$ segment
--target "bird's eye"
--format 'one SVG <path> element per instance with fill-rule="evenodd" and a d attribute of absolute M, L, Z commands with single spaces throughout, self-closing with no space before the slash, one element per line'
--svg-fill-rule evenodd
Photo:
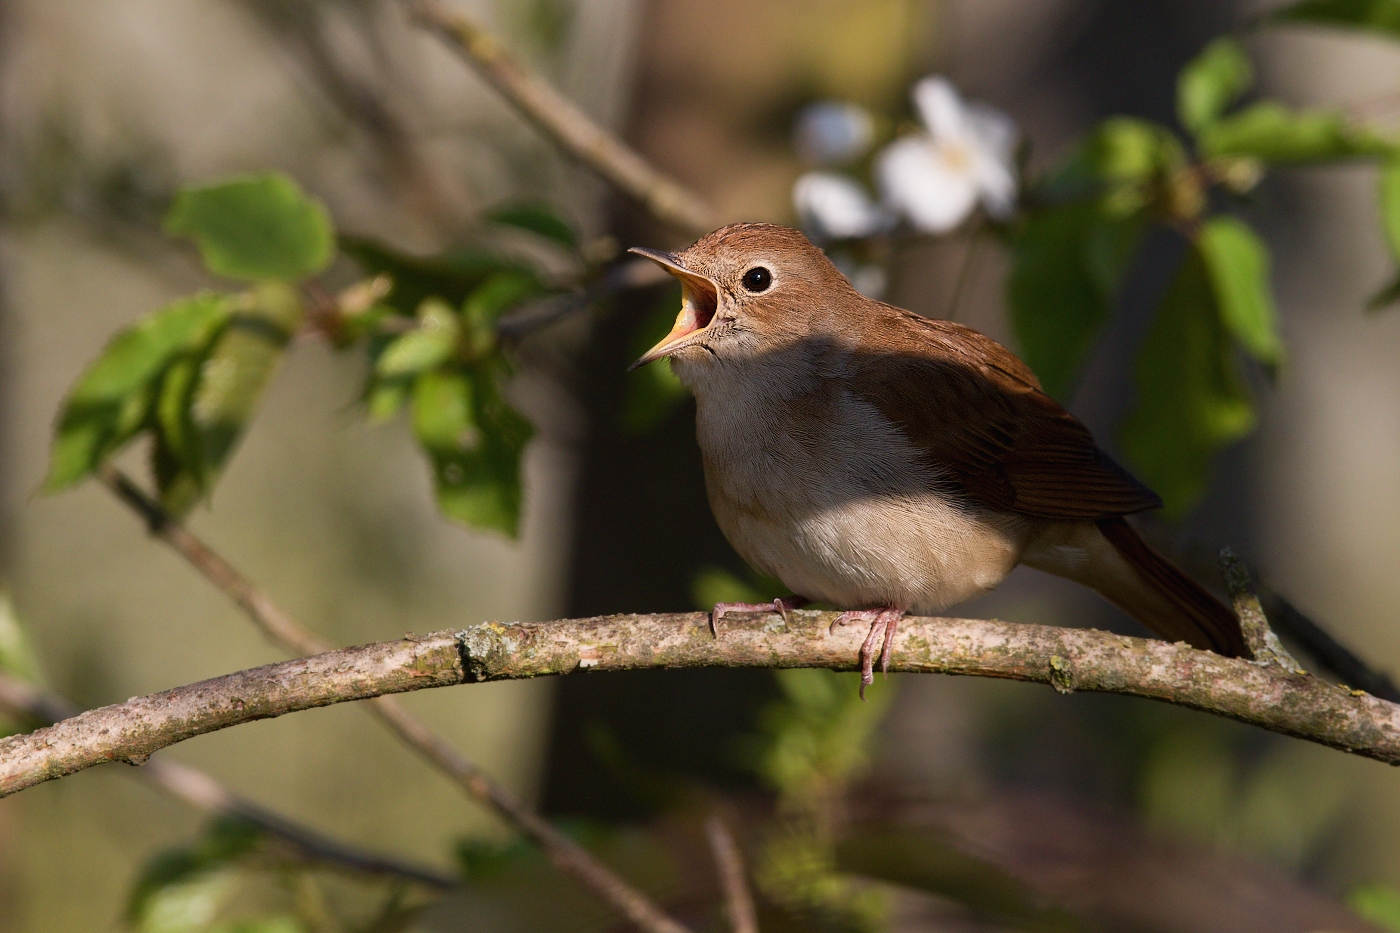
<path fill-rule="evenodd" d="M 772 280 L 770 270 L 760 266 L 749 269 L 743 276 L 742 283 L 746 290 L 756 293 L 765 291 L 770 285 Z"/>

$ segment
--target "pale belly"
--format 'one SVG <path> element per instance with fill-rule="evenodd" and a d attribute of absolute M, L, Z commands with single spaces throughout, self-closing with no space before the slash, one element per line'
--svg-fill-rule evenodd
<path fill-rule="evenodd" d="M 757 470 L 724 470 L 725 477 L 716 476 L 707 456 L 706 477 L 711 506 L 721 530 L 740 556 L 756 569 L 780 580 L 793 594 L 846 609 L 890 606 L 930 615 L 994 589 L 1017 564 L 1032 529 L 1016 517 L 971 513 L 933 491 L 875 494 L 852 486 L 848 477 L 823 470 L 820 461 L 769 460 Z"/>

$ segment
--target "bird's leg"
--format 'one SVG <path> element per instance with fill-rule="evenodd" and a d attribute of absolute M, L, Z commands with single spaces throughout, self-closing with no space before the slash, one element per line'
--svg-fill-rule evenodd
<path fill-rule="evenodd" d="M 779 597 L 768 603 L 721 602 L 714 605 L 711 614 L 712 631 L 717 639 L 719 632 L 719 622 L 727 612 L 748 612 L 771 611 L 780 614 L 786 623 L 788 619 L 787 612 L 807 606 L 811 601 L 803 597 L 794 595 L 786 597 Z"/>
<path fill-rule="evenodd" d="M 861 678 L 860 695 L 863 700 L 865 687 L 873 683 L 873 669 L 876 643 L 881 645 L 879 655 L 882 673 L 887 674 L 894 636 L 904 611 L 891 605 L 880 609 L 854 610 L 841 613 L 833 623 L 830 629 L 856 621 L 867 621 L 871 623 L 870 630 L 860 649 Z"/>

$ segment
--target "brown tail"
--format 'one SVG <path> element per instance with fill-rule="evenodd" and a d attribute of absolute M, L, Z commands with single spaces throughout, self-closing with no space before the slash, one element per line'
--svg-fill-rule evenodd
<path fill-rule="evenodd" d="M 1096 524 L 1105 538 L 1160 599 L 1164 599 L 1171 607 L 1159 606 L 1160 600 L 1152 600 L 1152 606 L 1126 592 L 1110 592 L 1109 588 L 1099 587 L 1101 592 L 1159 635 L 1171 641 L 1184 641 L 1197 648 L 1207 649 L 1228 657 L 1251 657 L 1237 618 L 1233 611 L 1147 544 L 1123 518 L 1116 517 L 1097 520 Z"/>

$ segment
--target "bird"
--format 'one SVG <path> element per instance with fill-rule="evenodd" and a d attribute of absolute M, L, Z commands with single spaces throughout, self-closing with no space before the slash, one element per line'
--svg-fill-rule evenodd
<path fill-rule="evenodd" d="M 1009 349 L 968 326 L 922 316 L 864 296 L 799 230 L 763 222 L 724 226 L 677 253 L 634 246 L 630 251 L 657 263 L 681 282 L 682 306 L 671 331 L 632 365 L 632 369 L 667 358 L 677 379 L 693 393 L 707 495 L 716 522 L 731 546 L 753 569 L 777 579 L 793 593 L 770 604 L 719 603 L 710 615 L 715 634 L 726 611 L 771 609 L 783 614 L 814 601 L 842 610 L 833 626 L 870 622 L 860 653 L 861 696 L 872 681 L 875 657 L 887 673 L 899 620 L 906 614 L 933 615 L 992 590 L 1020 563 L 1093 588 L 1163 638 L 1232 657 L 1250 657 L 1237 617 L 1220 600 L 1143 541 L 1124 516 L 1161 507 L 1161 499 L 1102 450 L 1084 425 L 1044 391 L 1032 370 Z"/>

